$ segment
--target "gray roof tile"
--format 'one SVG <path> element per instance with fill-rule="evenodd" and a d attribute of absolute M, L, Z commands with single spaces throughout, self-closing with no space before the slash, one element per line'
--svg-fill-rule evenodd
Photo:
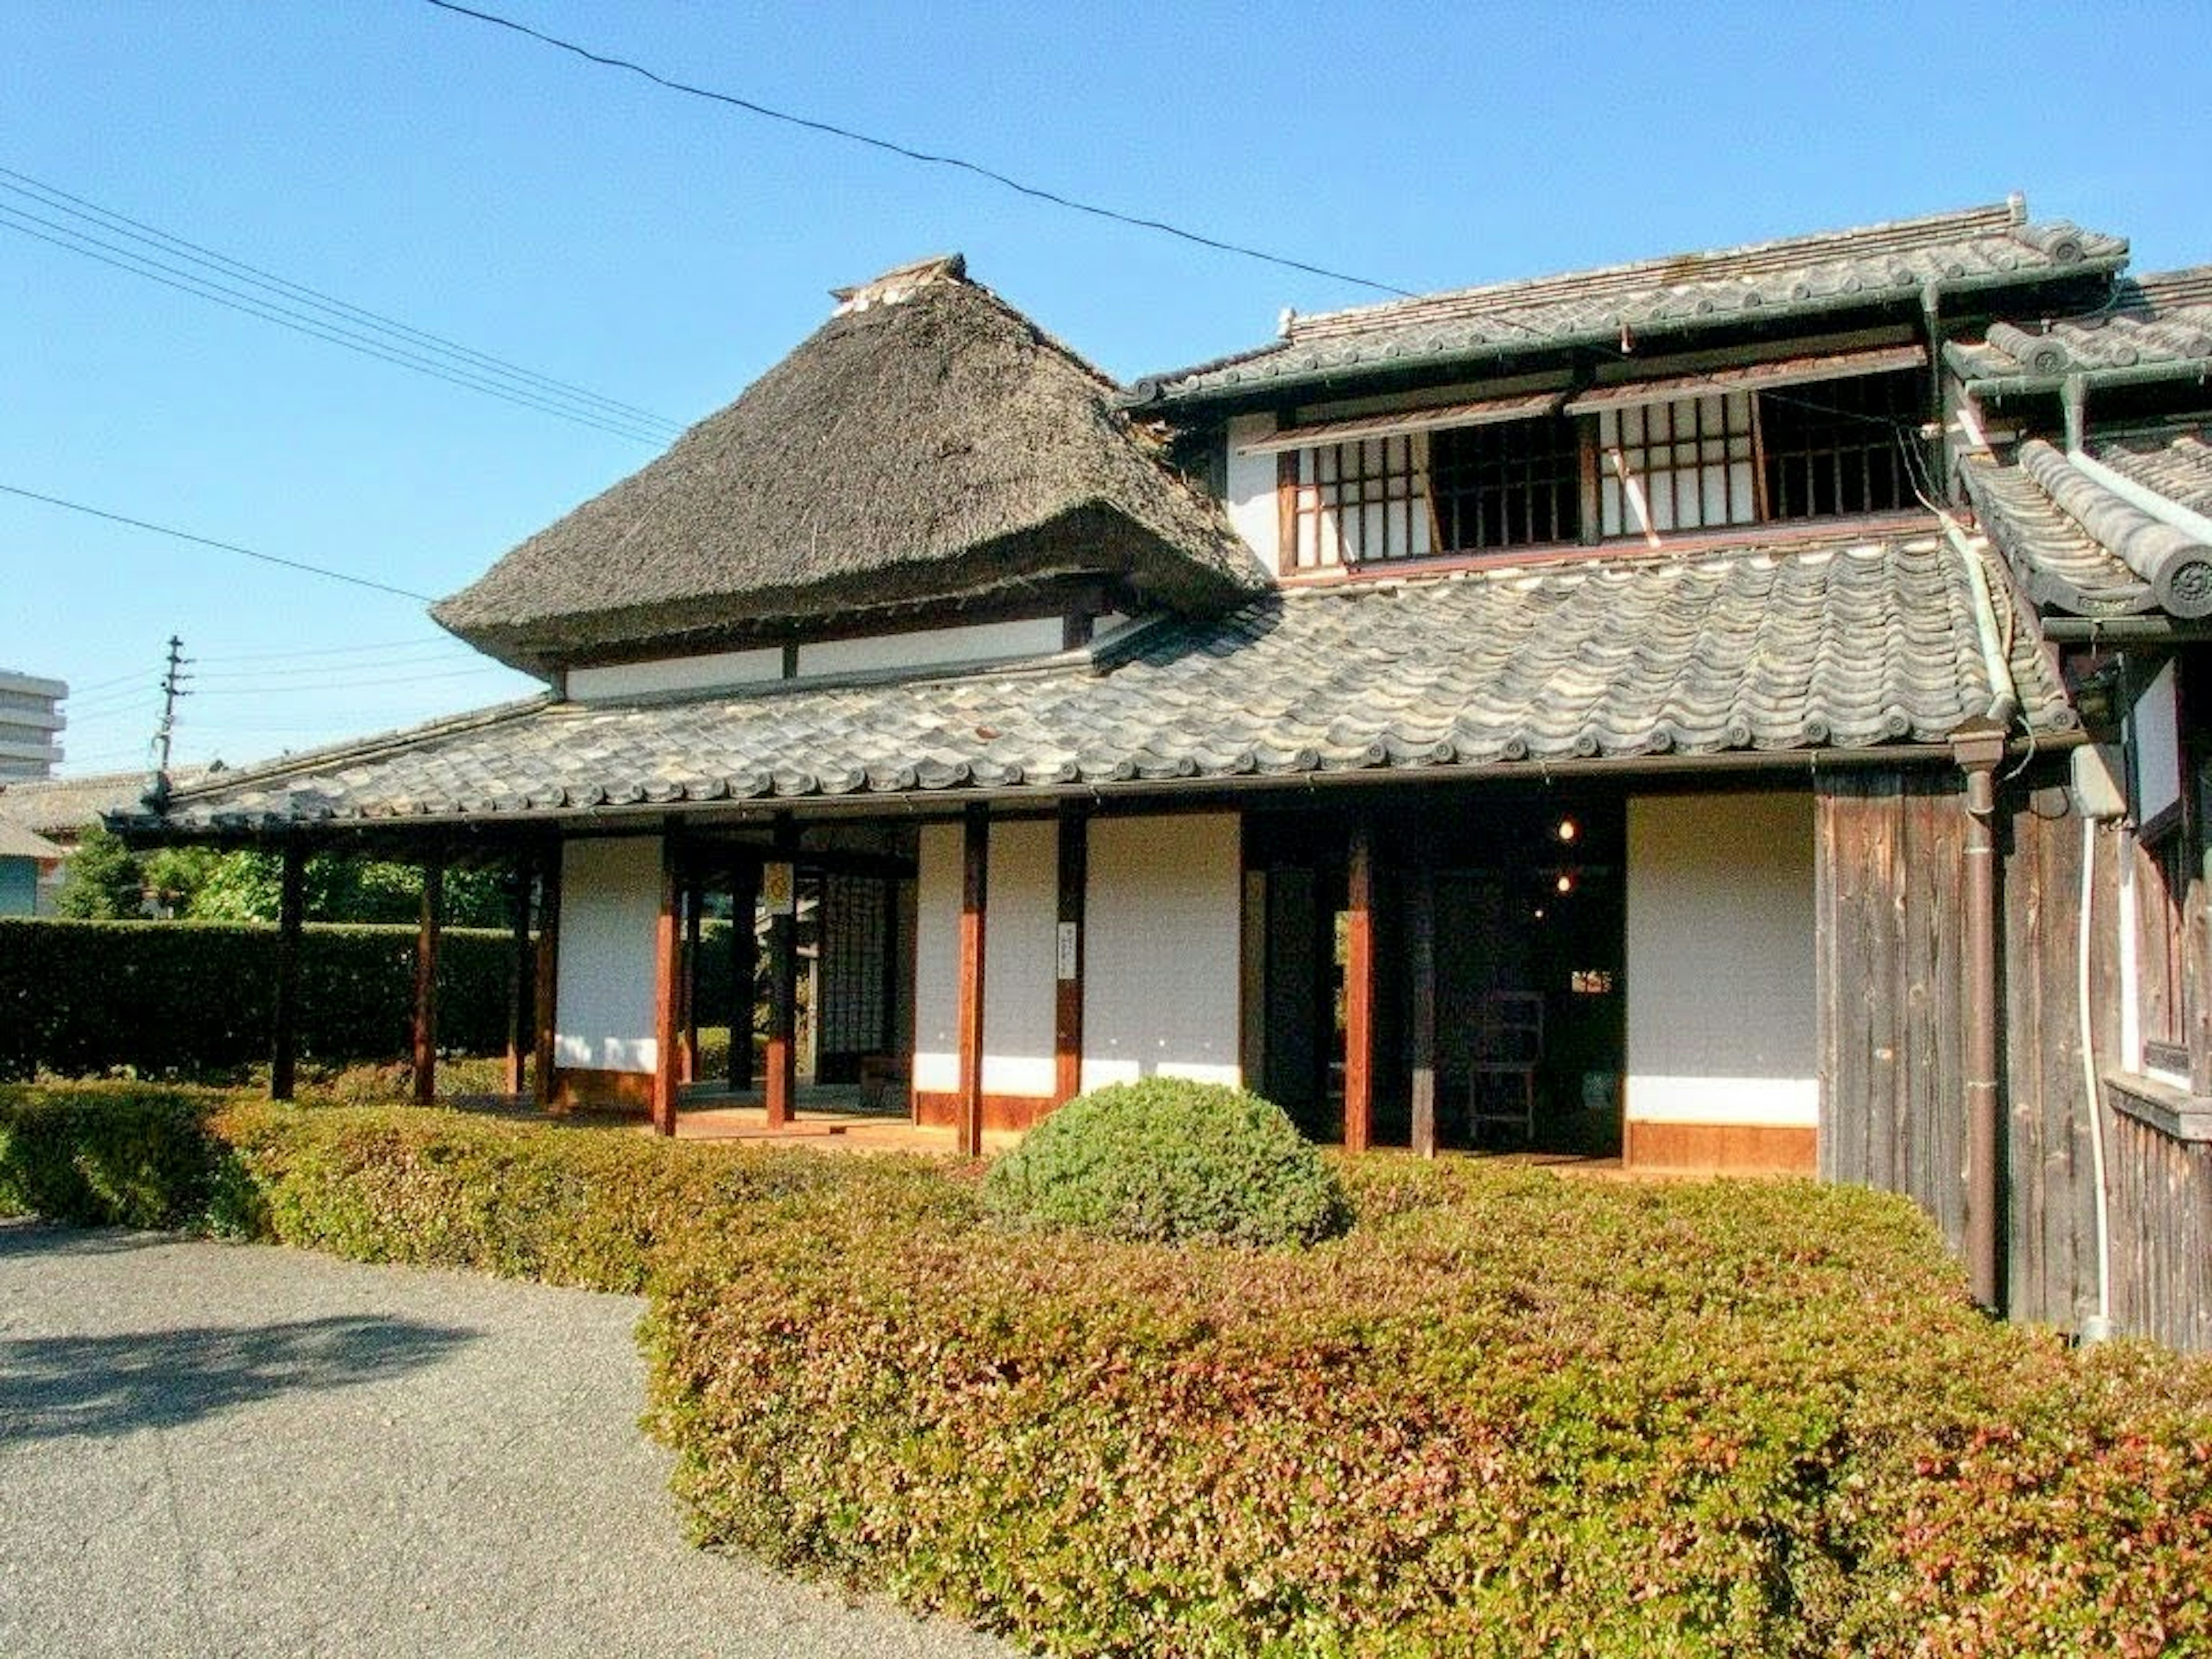
<path fill-rule="evenodd" d="M 1243 779 L 1357 769 L 1433 776 L 1537 761 L 1937 742 L 1991 702 L 1963 561 L 1931 525 L 1928 533 L 1607 560 L 1384 584 L 1364 582 L 1268 594 L 1218 622 L 1162 622 L 1102 661 L 858 685 L 817 684 L 653 703 L 592 705 L 533 702 L 223 779 L 175 795 L 164 823 L 173 831 L 264 830 L 291 822 L 587 811 L 604 806 L 801 801 L 864 793 L 913 797 L 957 791 Z M 2029 720 L 2046 731 L 2073 723 L 2063 691 L 2023 625 L 2012 665 Z"/>
<path fill-rule="evenodd" d="M 1967 457 L 1962 470 L 1965 483 L 1990 538 L 2005 556 L 2028 598 L 2038 605 L 2090 617 L 2165 611 L 2191 618 L 2212 614 L 2212 537 L 2131 500 L 2042 440 L 2023 443 L 2014 463 L 2002 465 L 1987 456 Z M 2087 452 L 2091 460 L 2189 513 L 2212 517 L 2212 450 L 2203 432 L 2175 432 L 2163 436 L 2095 441 Z"/>
<path fill-rule="evenodd" d="M 1447 293 L 1292 319 L 1286 338 L 1211 362 L 1147 377 L 1136 386 L 1137 402 L 1174 404 L 1364 373 L 1521 351 L 1533 345 L 1617 341 L 1623 329 L 1643 333 L 1754 314 L 1761 318 L 1832 311 L 1871 303 L 1884 295 L 1916 295 L 1928 284 L 1954 289 L 2116 269 L 2127 255 L 2126 241 L 2058 222 L 2024 223 L 2008 204 L 1917 219 Z"/>

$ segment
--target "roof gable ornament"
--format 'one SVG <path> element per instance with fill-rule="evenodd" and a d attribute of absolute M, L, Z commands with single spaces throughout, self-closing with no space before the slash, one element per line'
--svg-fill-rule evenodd
<path fill-rule="evenodd" d="M 963 254 L 955 252 L 916 261 L 894 268 L 866 283 L 854 286 L 832 289 L 831 295 L 839 302 L 833 314 L 841 316 L 901 302 L 925 287 L 939 283 L 966 281 L 966 265 Z"/>

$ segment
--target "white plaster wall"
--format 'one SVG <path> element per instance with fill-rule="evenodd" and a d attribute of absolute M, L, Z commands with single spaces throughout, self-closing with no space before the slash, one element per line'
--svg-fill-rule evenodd
<path fill-rule="evenodd" d="M 556 1064 L 560 1066 L 647 1073 L 654 1070 L 654 955 L 659 902 L 661 847 L 658 836 L 568 841 L 563 847 L 558 953 Z"/>
<path fill-rule="evenodd" d="M 1241 855 L 1238 819 L 1232 814 L 1095 819 L 1089 829 L 1083 1089 L 1158 1074 L 1239 1085 L 1241 906 Z"/>
<path fill-rule="evenodd" d="M 1626 885 L 1627 1119 L 1649 1122 L 1815 1127 L 1819 1115 L 1814 928 L 1814 806 L 1809 793 L 1638 797 L 1629 803 Z"/>
<path fill-rule="evenodd" d="M 1275 416 L 1265 414 L 1233 416 L 1227 425 L 1226 507 L 1232 525 L 1270 572 L 1280 574 L 1279 508 L 1277 500 L 1278 461 L 1275 453 L 1241 454 L 1240 447 L 1266 437 L 1276 430 Z"/>
<path fill-rule="evenodd" d="M 991 828 L 985 953 L 983 1091 L 988 1094 L 1049 1097 L 1054 1091 L 1055 933 L 1057 906 L 1057 826 L 1048 819 L 996 823 Z M 957 1033 L 959 921 L 963 884 L 961 826 L 930 824 L 921 833 L 916 974 L 917 1048 L 915 1061 L 915 1086 L 927 1092 L 947 1092 L 959 1087 Z"/>
<path fill-rule="evenodd" d="M 963 829 L 958 823 L 924 824 L 920 830 L 916 890 L 915 979 L 915 1048 L 911 1083 L 917 1091 L 936 1093 L 957 1091 L 959 1085 L 957 1027 L 960 918 L 963 885 Z"/>
<path fill-rule="evenodd" d="M 759 649 L 702 654 L 624 664 L 579 667 L 568 671 L 567 690 L 570 698 L 582 702 L 776 682 L 781 676 L 782 653 L 780 647 Z"/>
<path fill-rule="evenodd" d="M 1062 649 L 1063 622 L 1057 617 L 969 625 L 802 644 L 797 655 L 799 678 L 861 673 L 1054 654 Z"/>

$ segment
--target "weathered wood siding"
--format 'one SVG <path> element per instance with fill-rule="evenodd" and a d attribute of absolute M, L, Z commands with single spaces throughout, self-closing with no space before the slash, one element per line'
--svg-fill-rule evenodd
<path fill-rule="evenodd" d="M 1823 1178 L 1893 1190 L 1912 1197 L 1933 1217 L 1954 1253 L 1964 1248 L 1966 1146 L 1961 908 L 1965 819 L 1958 773 L 1945 767 L 1921 773 L 1835 775 L 1820 783 L 1816 866 L 1822 1101 L 1820 1166 Z M 2095 1298 L 2095 1193 L 2087 1094 L 2079 1048 L 2077 969 L 2081 821 L 2065 814 L 2062 792 L 2004 796 L 1999 924 L 2004 1225 L 2000 1237 L 2009 1314 L 2073 1329 Z M 2093 993 L 2100 1053 L 2115 1042 L 2112 931 L 2095 928 Z M 2100 831 L 2100 905 L 2112 903 L 2110 835 Z"/>
<path fill-rule="evenodd" d="M 2212 1144 L 2179 1139 L 2123 1113 L 2112 1113 L 2107 1152 L 2113 1316 L 2118 1328 L 2185 1350 L 2212 1352 Z"/>
<path fill-rule="evenodd" d="M 2009 823 L 2002 874 L 2001 1005 L 2004 1022 L 2005 1146 L 2008 1172 L 2006 1237 L 2012 1315 L 2073 1329 L 2097 1307 L 2096 1176 L 2090 1090 L 2081 1056 L 2080 979 L 2082 821 L 2063 811 L 2063 793 L 2050 790 L 2014 812 Z M 2116 848 L 2113 831 L 2096 831 L 2090 968 L 2094 1053 L 2110 1057 L 2118 1047 Z"/>
<path fill-rule="evenodd" d="M 1955 772 L 1837 774 L 1821 781 L 1817 793 L 1815 893 L 1821 1120 L 1819 1167 L 1823 1178 L 1905 1193 L 1929 1212 L 1954 1253 L 1964 1244 L 1966 1140 L 1959 887 L 1963 856 L 1963 823 Z"/>

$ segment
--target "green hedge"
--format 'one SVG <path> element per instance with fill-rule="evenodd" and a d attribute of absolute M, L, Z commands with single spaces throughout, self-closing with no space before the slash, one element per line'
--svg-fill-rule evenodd
<path fill-rule="evenodd" d="M 0 1078 L 96 1074 L 122 1067 L 142 1078 L 204 1077 L 265 1060 L 269 1057 L 276 929 L 264 925 L 0 919 Z M 387 1058 L 405 1052 L 412 1010 L 415 929 L 397 927 L 310 925 L 302 933 L 298 1039 L 301 1057 L 328 1061 Z M 495 931 L 446 931 L 440 952 L 439 1030 L 441 1047 L 465 1054 L 504 1048 L 514 976 L 512 937 Z"/>
<path fill-rule="evenodd" d="M 0 1091 L 0 1209 L 48 1192 L 85 1215 L 206 1206 L 234 1227 L 368 1259 L 444 1262 L 617 1290 L 650 1285 L 651 1424 L 679 1453 L 677 1482 L 701 1539 L 961 1616 L 1053 1653 L 1218 1655 L 2140 1655 L 2212 1651 L 2212 1367 L 2124 1344 L 2077 1355 L 2046 1334 L 1990 1324 L 1973 1311 L 1929 1225 L 1900 1200 L 1801 1183 L 1623 1184 L 1384 1155 L 1341 1164 L 1359 1221 L 1347 1236 L 1301 1253 L 1160 1247 L 993 1230 L 971 1165 L 689 1144 L 401 1109 L 287 1108 L 91 1085 Z"/>
<path fill-rule="evenodd" d="M 1102 1237 L 1154 1243 L 1184 1241 L 1264 1247 L 1307 1244 L 1343 1231 L 1350 1219 L 1340 1183 L 1316 1147 L 1303 1139 L 1280 1107 L 1249 1092 L 1214 1084 L 1157 1077 L 1097 1090 L 1061 1105 L 991 1168 L 984 1188 L 985 1206 L 994 1218 L 1009 1226 L 1071 1229 Z"/>

